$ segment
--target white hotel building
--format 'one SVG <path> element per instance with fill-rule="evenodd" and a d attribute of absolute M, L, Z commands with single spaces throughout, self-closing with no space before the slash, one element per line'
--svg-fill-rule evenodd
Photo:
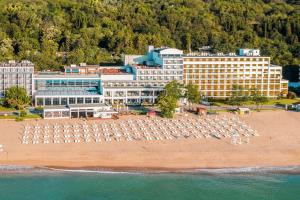
<path fill-rule="evenodd" d="M 0 63 L 0 98 L 4 96 L 5 90 L 13 86 L 18 86 L 23 87 L 27 90 L 28 94 L 28 95 L 32 96 L 33 94 L 33 83 L 34 65 L 30 61 L 24 60 L 20 62 L 17 62 L 13 60 L 11 60 L 7 62 Z"/>
<path fill-rule="evenodd" d="M 167 83 L 173 80 L 178 80 L 181 84 L 183 80 L 183 51 L 177 49 L 167 48 L 159 48 L 155 49 L 151 46 L 149 46 L 147 55 L 125 55 L 123 72 L 114 74 L 108 74 L 104 72 L 101 73 L 101 79 L 103 83 L 103 94 L 106 103 L 121 103 L 133 105 L 136 104 L 153 104 L 161 91 Z"/>
<path fill-rule="evenodd" d="M 180 50 L 166 47 L 156 48 L 149 46 L 146 55 L 124 55 L 124 66 L 112 67 L 106 67 L 95 65 L 87 65 L 83 63 L 78 66 L 76 65 L 66 66 L 64 72 L 45 72 L 33 74 L 34 70 L 33 64 L 28 61 L 24 61 L 17 63 L 12 61 L 0 64 L 0 94 L 3 94 L 6 89 L 13 85 L 17 85 L 24 86 L 33 98 L 33 104 L 36 106 L 41 106 L 46 108 L 45 116 L 54 117 L 106 116 L 113 112 L 105 105 L 120 104 L 134 105 L 145 104 L 153 104 L 162 90 L 168 82 L 175 80 L 183 84 L 188 84 L 190 83 L 198 85 L 203 96 L 217 98 L 226 98 L 232 95 L 234 85 L 242 86 L 245 89 L 246 93 L 255 88 L 265 96 L 274 98 L 280 95 L 286 95 L 288 91 L 288 81 L 282 80 L 282 67 L 271 65 L 270 57 L 260 56 L 259 50 L 247 49 L 243 49 L 237 54 L 233 53 L 229 54 L 219 54 L 201 53 L 185 54 Z"/>

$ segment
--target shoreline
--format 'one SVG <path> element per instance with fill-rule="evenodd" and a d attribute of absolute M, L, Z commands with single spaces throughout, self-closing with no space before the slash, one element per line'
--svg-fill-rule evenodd
<path fill-rule="evenodd" d="M 264 173 L 279 174 L 300 175 L 300 165 L 282 166 L 270 166 L 236 167 L 214 168 L 176 168 L 178 169 L 170 168 L 139 168 L 117 167 L 71 167 L 43 166 L 9 165 L 0 165 L 0 175 L 13 174 L 32 174 L 55 173 L 83 173 L 114 174 L 130 174 L 134 175 L 143 174 L 200 174 L 204 175 L 231 174 L 260 174 Z"/>

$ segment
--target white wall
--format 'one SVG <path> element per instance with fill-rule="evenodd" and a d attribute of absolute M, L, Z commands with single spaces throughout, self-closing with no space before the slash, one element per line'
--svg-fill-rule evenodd
<path fill-rule="evenodd" d="M 101 79 L 102 81 L 115 80 L 134 80 L 134 75 L 132 74 L 113 74 L 107 75 L 103 74 L 101 75 Z"/>

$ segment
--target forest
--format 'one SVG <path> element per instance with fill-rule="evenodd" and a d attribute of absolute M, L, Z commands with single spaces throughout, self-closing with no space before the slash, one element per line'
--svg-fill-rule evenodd
<path fill-rule="evenodd" d="M 0 0 L 0 61 L 11 59 L 19 60 L 27 59 L 35 63 L 37 70 L 59 69 L 63 65 L 84 62 L 91 64 L 106 63 L 120 63 L 121 54 L 144 54 L 147 45 L 176 47 L 186 52 L 196 51 L 203 46 L 212 46 L 215 52 L 234 52 L 239 48 L 260 48 L 263 55 L 272 56 L 272 64 L 287 65 L 295 65 L 300 63 L 300 4 L 298 0 L 169 0 Z"/>

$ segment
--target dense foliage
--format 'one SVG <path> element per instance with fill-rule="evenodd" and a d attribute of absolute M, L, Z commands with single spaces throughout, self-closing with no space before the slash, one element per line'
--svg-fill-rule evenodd
<path fill-rule="evenodd" d="M 199 103 L 200 101 L 201 93 L 200 95 L 199 87 L 198 85 L 188 84 L 187 84 L 185 88 L 186 89 L 185 96 L 187 98 L 188 102 L 192 104 L 195 103 Z"/>
<path fill-rule="evenodd" d="M 263 54 L 271 56 L 274 63 L 283 65 L 300 63 L 300 12 L 298 1 L 294 0 L 172 0 L 159 1 L 155 0 L 30 0 L 0 0 L 0 60 L 15 59 L 28 59 L 36 63 L 40 70 L 58 67 L 63 64 L 85 62 L 89 63 L 112 62 L 117 61 L 122 53 L 136 54 L 144 52 L 147 45 L 152 44 L 156 46 L 166 45 L 186 50 L 196 50 L 202 46 L 209 45 L 214 47 L 215 51 L 233 52 L 240 47 L 256 47 L 261 49 Z"/>
<path fill-rule="evenodd" d="M 173 117 L 175 113 L 175 108 L 176 110 L 178 100 L 182 97 L 183 92 L 183 88 L 181 84 L 179 82 L 175 81 L 170 81 L 164 88 L 164 89 L 160 94 L 158 100 L 158 105 L 161 111 L 162 116 L 166 118 L 173 118 Z"/>
<path fill-rule="evenodd" d="M 27 92 L 25 88 L 16 86 L 12 86 L 12 87 L 5 91 L 5 95 L 4 102 L 5 100 L 5 105 L 12 108 L 16 108 L 17 110 L 21 110 L 28 106 L 30 104 L 31 100 L 31 99 L 27 94 Z"/>

